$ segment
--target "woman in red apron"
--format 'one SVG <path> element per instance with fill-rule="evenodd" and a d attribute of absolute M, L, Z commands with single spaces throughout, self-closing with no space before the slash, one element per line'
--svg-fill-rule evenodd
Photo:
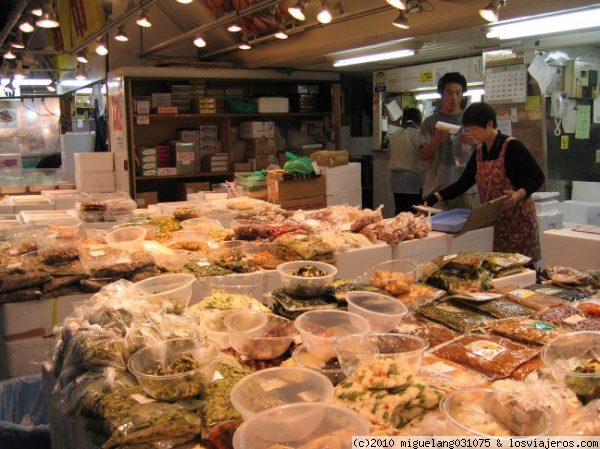
<path fill-rule="evenodd" d="M 463 125 L 468 131 L 473 139 L 479 143 L 460 178 L 457 182 L 425 199 L 426 204 L 432 205 L 439 201 L 448 201 L 460 195 L 476 182 L 482 203 L 506 195 L 507 199 L 500 206 L 501 212 L 494 229 L 494 251 L 520 253 L 530 257 L 533 263 L 541 259 L 538 228 L 535 207 L 530 195 L 541 187 L 544 181 L 544 174 L 532 155 L 522 143 L 501 133 L 497 128 L 496 114 L 492 107 L 485 103 L 474 103 L 465 110 L 462 120 Z"/>

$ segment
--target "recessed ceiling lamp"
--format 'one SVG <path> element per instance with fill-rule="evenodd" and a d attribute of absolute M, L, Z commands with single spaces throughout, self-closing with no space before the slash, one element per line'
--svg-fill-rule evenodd
<path fill-rule="evenodd" d="M 397 9 L 404 10 L 408 9 L 407 8 L 406 1 L 404 0 L 386 0 L 388 4 Z"/>
<path fill-rule="evenodd" d="M 600 23 L 600 8 L 593 8 L 557 14 L 531 18 L 526 20 L 513 21 L 503 24 L 492 26 L 486 35 L 488 38 L 511 39 L 570 31 L 591 28 L 597 28 Z"/>
<path fill-rule="evenodd" d="M 116 40 L 120 42 L 127 42 L 129 39 L 124 29 L 124 26 L 122 25 L 118 27 L 118 31 L 114 38 Z"/>
<path fill-rule="evenodd" d="M 506 0 L 500 0 L 497 7 L 494 4 L 494 0 L 490 0 L 486 7 L 479 10 L 479 15 L 483 18 L 489 22 L 497 22 L 499 19 L 499 9 L 506 5 Z"/>
<path fill-rule="evenodd" d="M 142 9 L 138 18 L 136 22 L 139 26 L 147 28 L 152 27 L 152 24 L 143 9 Z"/>
<path fill-rule="evenodd" d="M 88 63 L 89 61 L 84 51 L 80 51 L 77 56 L 76 58 L 78 62 L 80 62 L 84 64 Z"/>
<path fill-rule="evenodd" d="M 392 24 L 396 27 L 402 29 L 406 29 L 404 30 L 410 29 L 410 27 L 406 13 L 400 11 L 398 17 L 394 20 Z"/>
<path fill-rule="evenodd" d="M 51 2 L 48 2 L 46 12 L 42 14 L 39 18 L 35 23 L 38 27 L 51 29 L 52 28 L 56 28 L 60 26 L 53 8 Z"/>
<path fill-rule="evenodd" d="M 332 20 L 332 15 L 329 9 L 326 5 L 324 0 L 323 0 L 321 6 L 321 8 L 317 16 L 317 20 L 321 23 L 323 24 L 327 24 L 331 22 Z"/>
<path fill-rule="evenodd" d="M 52 77 L 50 84 L 49 83 L 46 87 L 48 91 L 53 93 L 57 91 L 56 81 Z"/>
<path fill-rule="evenodd" d="M 238 47 L 239 49 L 244 50 L 249 50 L 252 48 L 250 44 L 249 43 L 248 38 L 244 35 L 241 39 L 240 43 Z"/>
<path fill-rule="evenodd" d="M 279 27 L 278 31 L 276 32 L 274 36 L 278 39 L 284 40 L 289 38 L 287 37 L 289 37 L 286 31 L 284 24 L 281 24 Z"/>
<path fill-rule="evenodd" d="M 403 57 L 413 56 L 416 52 L 410 48 L 401 50 L 361 56 L 339 60 L 334 62 L 334 67 L 341 67 L 360 64 L 379 61 L 402 58 Z"/>
<path fill-rule="evenodd" d="M 176 1 L 182 4 L 190 4 L 194 1 L 192 0 L 178 0 Z"/>
<path fill-rule="evenodd" d="M 16 59 L 16 56 L 10 49 L 3 55 L 5 59 Z"/>
<path fill-rule="evenodd" d="M 20 22 L 19 27 L 19 28 L 22 32 L 29 33 L 33 32 L 35 29 L 30 19 L 26 17 Z"/>
<path fill-rule="evenodd" d="M 22 60 L 18 59 L 16 63 L 16 68 L 13 74 L 14 78 L 18 80 L 22 80 L 22 79 L 26 78 L 26 75 L 22 65 Z"/>
<path fill-rule="evenodd" d="M 87 79 L 87 76 L 85 68 L 82 63 L 78 63 L 75 72 L 75 78 L 78 80 L 83 80 Z"/>
<path fill-rule="evenodd" d="M 206 42 L 201 35 L 198 35 L 194 38 L 193 43 L 196 47 L 201 48 L 206 47 L 207 43 Z"/>
<path fill-rule="evenodd" d="M 304 21 L 306 20 L 305 11 L 306 5 L 306 1 L 304 0 L 298 0 L 298 2 L 293 6 L 288 8 L 288 13 L 294 18 L 299 21 Z"/>
<path fill-rule="evenodd" d="M 97 42 L 95 50 L 98 55 L 103 56 L 104 56 L 108 54 L 108 50 L 105 43 L 103 39 L 99 39 Z"/>
<path fill-rule="evenodd" d="M 22 36 L 21 32 L 19 32 L 16 37 L 11 44 L 12 47 L 18 49 L 24 49 L 25 47 L 24 42 L 23 44 Z"/>

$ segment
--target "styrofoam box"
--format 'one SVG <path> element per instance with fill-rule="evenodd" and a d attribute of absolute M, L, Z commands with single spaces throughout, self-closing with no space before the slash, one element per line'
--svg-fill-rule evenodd
<path fill-rule="evenodd" d="M 34 374 L 39 374 L 41 371 L 41 366 L 43 362 L 50 359 L 50 352 L 53 345 L 53 338 L 47 338 L 39 337 L 7 342 L 5 343 L 8 366 L 8 373 L 9 377 L 17 377 Z"/>
<path fill-rule="evenodd" d="M 0 214 L 5 215 L 14 215 L 14 207 L 12 204 L 8 203 L 1 203 L 0 206 Z"/>
<path fill-rule="evenodd" d="M 97 171 L 95 172 L 76 172 L 76 181 L 77 189 L 82 192 L 99 192 L 101 193 L 114 192 L 116 188 L 114 172 L 112 171 Z"/>
<path fill-rule="evenodd" d="M 6 229 L 10 229 L 15 226 L 18 226 L 19 224 L 18 220 L 12 220 L 0 219 L 0 230 Z"/>
<path fill-rule="evenodd" d="M 574 223 L 585 224 L 600 225 L 600 202 L 590 202 L 569 200 L 561 203 L 561 207 L 563 212 L 565 221 Z"/>
<path fill-rule="evenodd" d="M 103 172 L 114 171 L 114 160 L 112 152 L 87 152 L 83 153 L 74 153 L 75 165 L 75 171 L 80 173 L 87 172 Z"/>
<path fill-rule="evenodd" d="M 356 190 L 351 190 L 343 192 L 339 192 L 327 195 L 326 200 L 328 206 L 337 205 L 341 205 L 345 204 L 357 207 L 362 208 L 362 189 Z"/>
<path fill-rule="evenodd" d="M 554 229 L 563 229 L 563 215 L 562 211 L 557 213 L 551 214 L 538 215 L 537 218 L 540 234 L 547 230 Z"/>
<path fill-rule="evenodd" d="M 54 326 L 60 325 L 64 319 L 74 311 L 75 304 L 82 302 L 91 297 L 91 294 L 74 294 L 55 298 L 4 304 L 0 313 L 2 317 L 4 337 L 7 340 L 15 340 L 27 338 L 48 336 L 52 335 Z"/>
<path fill-rule="evenodd" d="M 573 181 L 572 190 L 572 200 L 595 202 L 600 202 L 600 182 L 593 182 Z"/>
<path fill-rule="evenodd" d="M 521 288 L 530 286 L 536 283 L 536 271 L 528 269 L 522 272 L 496 279 L 492 279 L 492 283 L 495 288 L 509 286 L 516 286 Z"/>
<path fill-rule="evenodd" d="M 21 224 L 40 224 L 45 225 L 49 224 L 52 220 L 66 218 L 72 218 L 70 214 L 66 211 L 54 211 L 35 210 L 33 211 L 22 211 L 17 215 L 18 219 Z"/>
<path fill-rule="evenodd" d="M 334 167 L 322 167 L 321 170 L 325 178 L 326 186 L 326 195 L 334 194 L 350 190 L 361 189 L 361 163 L 348 163 L 350 164 Z"/>
<path fill-rule="evenodd" d="M 558 200 L 549 200 L 551 201 L 538 202 L 534 202 L 535 209 L 538 215 L 549 215 L 559 213 L 561 213 L 561 209 L 560 204 Z"/>
<path fill-rule="evenodd" d="M 13 213 L 16 214 L 23 211 L 40 210 L 46 211 L 55 209 L 54 202 L 50 199 L 42 197 L 39 195 L 27 195 L 19 197 L 11 197 L 10 202 L 13 206 Z"/>
<path fill-rule="evenodd" d="M 71 189 L 66 189 L 64 190 L 46 190 L 41 192 L 41 195 L 48 198 L 52 198 L 54 202 L 56 210 L 66 210 L 74 208 L 77 202 L 84 200 L 88 198 L 87 194 Z"/>
<path fill-rule="evenodd" d="M 289 112 L 289 99 L 286 97 L 259 97 L 257 100 L 257 105 L 258 113 L 285 113 Z"/>
<path fill-rule="evenodd" d="M 380 263 L 390 260 L 392 257 L 392 247 L 383 243 L 375 245 L 352 249 L 341 252 L 335 253 L 336 266 L 338 270 L 337 278 L 355 278 L 360 276 L 370 268 Z"/>
<path fill-rule="evenodd" d="M 448 254 L 449 241 L 451 237 L 447 234 L 441 232 L 431 231 L 425 238 L 405 241 L 393 246 L 392 249 L 392 259 L 400 259 L 405 258 L 414 260 L 420 263 L 427 262 L 438 256 Z"/>
<path fill-rule="evenodd" d="M 535 192 L 531 194 L 531 197 L 534 202 L 539 202 L 539 203 L 551 201 L 558 200 L 560 196 L 560 192 Z"/>
<path fill-rule="evenodd" d="M 577 269 L 583 270 L 600 268 L 600 235 L 575 231 L 571 229 L 557 229 L 543 232 L 543 240 L 542 251 L 544 262 L 547 266 L 568 266 Z"/>
<path fill-rule="evenodd" d="M 494 227 L 486 227 L 477 230 L 471 231 L 457 237 L 450 238 L 448 250 L 448 254 L 452 254 L 460 252 L 478 251 L 482 252 L 491 251 L 493 250 Z"/>

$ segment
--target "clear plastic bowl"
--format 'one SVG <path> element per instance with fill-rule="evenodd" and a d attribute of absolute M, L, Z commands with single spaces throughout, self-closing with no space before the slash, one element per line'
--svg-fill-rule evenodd
<path fill-rule="evenodd" d="M 254 311 L 239 311 L 232 313 L 224 318 L 224 323 L 227 329 L 230 343 L 236 351 L 250 359 L 257 360 L 269 360 L 281 356 L 289 347 L 297 332 L 292 322 L 286 318 Z"/>
<path fill-rule="evenodd" d="M 247 242 L 238 240 L 232 240 L 219 243 L 217 247 L 210 249 L 209 254 L 210 259 L 217 259 L 225 257 L 243 257 L 245 253 Z"/>
<path fill-rule="evenodd" d="M 328 378 L 334 386 L 346 378 L 345 374 L 341 368 L 337 359 L 331 360 L 327 364 L 323 361 L 307 351 L 306 347 L 302 345 L 296 348 L 292 354 L 292 358 L 295 364 L 298 366 L 314 370 L 319 372 Z"/>
<path fill-rule="evenodd" d="M 143 246 L 147 231 L 144 227 L 136 226 L 127 226 L 121 228 L 115 229 L 108 233 L 105 237 L 106 242 L 111 246 L 118 249 L 134 252 L 143 250 Z"/>
<path fill-rule="evenodd" d="M 182 250 L 171 250 L 171 253 L 158 252 L 153 255 L 155 261 L 157 265 L 166 269 L 170 271 L 176 271 L 181 269 L 187 263 L 190 258 L 188 251 Z"/>
<path fill-rule="evenodd" d="M 38 247 L 38 243 L 46 238 L 51 237 L 46 229 L 31 229 L 22 231 L 10 232 L 7 237 L 13 249 L 22 254 L 34 251 L 36 251 Z M 52 233 L 54 237 L 58 234 Z"/>
<path fill-rule="evenodd" d="M 207 207 L 209 208 L 204 208 L 199 212 L 200 217 L 209 218 L 218 221 L 223 227 L 227 229 L 231 227 L 231 223 L 234 218 L 238 215 L 238 212 L 230 210 L 226 208 L 216 207 Z"/>
<path fill-rule="evenodd" d="M 217 230 L 215 231 L 222 230 L 223 228 L 219 221 L 214 220 L 210 218 L 197 218 L 186 220 L 181 223 L 182 228 L 186 231 L 193 231 L 198 232 L 207 237 L 209 236 L 212 231 Z"/>
<path fill-rule="evenodd" d="M 393 259 L 376 265 L 367 270 L 362 276 L 361 282 L 370 283 L 376 271 L 393 272 L 399 272 L 409 276 L 413 282 L 417 280 L 417 275 L 418 263 L 410 259 Z"/>
<path fill-rule="evenodd" d="M 232 390 L 230 396 L 232 405 L 241 413 L 243 419 L 247 420 L 265 410 L 278 406 L 294 403 L 309 402 L 313 403 L 330 401 L 333 396 L 334 390 L 332 383 L 327 377 L 311 369 L 299 367 L 275 367 L 256 372 L 239 381 Z"/>
<path fill-rule="evenodd" d="M 208 280 L 210 291 L 217 290 L 232 294 L 238 294 L 248 296 L 255 298 L 260 298 L 262 294 L 262 272 L 257 272 L 253 274 L 233 274 L 225 276 L 211 276 Z"/>
<path fill-rule="evenodd" d="M 337 268 L 333 265 L 321 262 L 311 261 L 294 261 L 281 264 L 277 267 L 281 280 L 283 288 L 289 294 L 302 297 L 313 297 L 321 295 L 325 292 L 337 273 Z M 311 265 L 326 273 L 326 276 L 316 277 L 307 277 L 292 275 L 293 272 L 307 265 Z"/>
<path fill-rule="evenodd" d="M 552 420 L 549 414 L 541 408 L 513 394 L 489 389 L 465 389 L 452 392 L 445 396 L 440 403 L 440 408 L 447 421 L 447 435 L 462 435 L 492 437 L 505 437 L 509 436 L 528 437 L 546 436 L 550 433 L 552 425 Z"/>
<path fill-rule="evenodd" d="M 207 310 L 202 320 L 201 325 L 207 339 L 218 345 L 222 350 L 231 347 L 228 332 L 224 322 L 225 317 L 231 313 L 231 311 L 209 311 Z"/>
<path fill-rule="evenodd" d="M 325 362 L 337 356 L 334 345 L 339 338 L 351 335 L 368 333 L 370 329 L 369 323 L 365 318 L 350 312 L 334 310 L 325 310 L 321 311 L 311 311 L 301 314 L 295 321 L 295 325 L 299 332 L 302 341 L 309 352 Z"/>
<path fill-rule="evenodd" d="M 192 294 L 192 287 L 195 280 L 194 276 L 190 274 L 165 274 L 140 281 L 134 284 L 132 296 L 140 297 L 147 301 L 165 305 L 168 312 L 176 313 L 180 313 L 189 305 Z"/>
<path fill-rule="evenodd" d="M 542 360 L 549 369 L 556 381 L 570 388 L 584 403 L 600 398 L 600 367 L 591 372 L 577 372 L 577 368 L 593 359 L 599 360 L 600 352 L 600 331 L 582 331 L 565 334 L 554 339 L 543 348 L 541 355 Z"/>
<path fill-rule="evenodd" d="M 351 375 L 359 364 L 364 361 L 380 358 L 392 358 L 397 361 L 402 365 L 408 367 L 415 377 L 419 371 L 424 351 L 428 348 L 429 344 L 426 340 L 415 336 L 392 333 L 378 333 L 380 334 L 360 335 L 355 335 L 342 338 L 335 343 L 335 348 L 340 365 L 347 376 Z"/>
<path fill-rule="evenodd" d="M 59 237 L 65 237 L 72 238 L 76 237 L 79 233 L 82 223 L 79 219 L 75 218 L 63 218 L 59 219 L 54 219 L 49 222 L 49 229 L 53 231 L 57 232 Z"/>
<path fill-rule="evenodd" d="M 158 400 L 175 401 L 198 396 L 212 380 L 215 370 L 215 366 L 220 353 L 217 347 L 214 343 L 202 340 L 192 339 L 172 339 L 138 350 L 128 361 L 128 370 L 135 376 L 147 395 Z M 149 371 L 168 366 L 184 354 L 191 354 L 199 364 L 198 368 L 187 372 L 168 375 L 156 375 L 148 374 Z"/>
<path fill-rule="evenodd" d="M 408 308 L 400 301 L 392 297 L 374 292 L 360 291 L 347 292 L 346 298 L 348 305 L 348 311 L 362 316 L 368 320 L 370 324 L 372 332 L 388 332 L 394 329 L 404 316 L 408 315 Z"/>
<path fill-rule="evenodd" d="M 233 449 L 268 449 L 277 445 L 293 447 L 299 447 L 311 442 L 317 447 L 330 447 L 324 442 L 320 445 L 316 439 L 335 433 L 339 438 L 339 444 L 333 443 L 329 446 L 344 449 L 352 449 L 352 435 L 368 435 L 371 424 L 356 412 L 350 409 L 339 405 L 319 403 L 295 403 L 281 406 L 263 411 L 241 425 L 235 433 L 233 439 Z"/>

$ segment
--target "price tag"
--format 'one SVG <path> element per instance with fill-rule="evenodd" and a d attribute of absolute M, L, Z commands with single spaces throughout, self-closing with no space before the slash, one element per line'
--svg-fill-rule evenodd
<path fill-rule="evenodd" d="M 155 402 L 155 399 L 153 399 L 141 394 L 132 394 L 130 397 L 140 404 L 145 404 L 153 402 Z"/>
<path fill-rule="evenodd" d="M 101 250 L 93 250 L 95 251 L 90 251 L 90 253 L 89 253 L 91 257 L 98 257 L 103 256 L 105 255 L 105 251 Z"/>
<path fill-rule="evenodd" d="M 312 162 L 313 168 L 317 176 L 321 175 L 321 170 L 319 166 L 316 161 L 314 161 Z"/>
<path fill-rule="evenodd" d="M 478 340 L 466 345 L 466 348 L 473 354 L 488 361 L 490 361 L 497 357 L 500 354 L 506 351 L 506 348 L 503 346 L 487 340 Z"/>
<path fill-rule="evenodd" d="M 210 266 L 210 263 L 207 261 L 199 261 L 195 263 L 200 267 L 206 267 Z"/>
<path fill-rule="evenodd" d="M 224 379 L 224 375 L 223 377 L 220 372 L 216 371 L 215 370 L 212 381 L 214 382 L 219 380 Z"/>
<path fill-rule="evenodd" d="M 573 315 L 563 320 L 566 323 L 574 325 L 582 321 L 584 321 L 587 319 L 586 318 L 579 315 Z"/>
<path fill-rule="evenodd" d="M 150 123 L 150 116 L 148 115 L 138 115 L 136 121 L 137 125 L 149 125 Z"/>
<path fill-rule="evenodd" d="M 422 368 L 422 370 L 426 372 L 430 372 L 436 374 L 446 374 L 450 372 L 455 371 L 455 368 L 452 367 L 443 362 L 437 362 L 435 363 L 430 365 Z"/>
<path fill-rule="evenodd" d="M 531 326 L 534 329 L 542 331 L 552 331 L 557 327 L 549 323 L 541 321 L 534 321 Z"/>

